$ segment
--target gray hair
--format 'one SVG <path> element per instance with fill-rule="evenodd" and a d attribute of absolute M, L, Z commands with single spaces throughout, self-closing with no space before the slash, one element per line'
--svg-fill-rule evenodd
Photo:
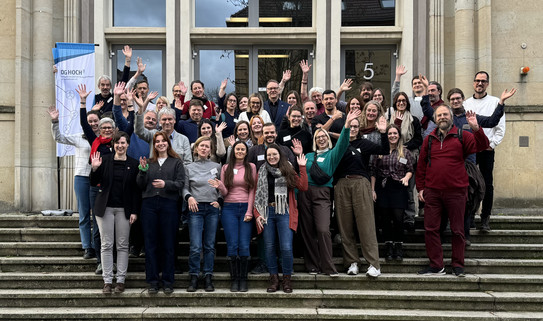
<path fill-rule="evenodd" d="M 158 120 L 159 122 L 162 117 L 162 116 L 166 114 L 167 115 L 171 115 L 174 119 L 176 118 L 176 114 L 174 110 L 170 107 L 164 107 L 159 111 L 158 116 Z"/>
<path fill-rule="evenodd" d="M 112 118 L 107 117 L 102 118 L 99 122 L 99 126 L 100 130 L 102 126 L 104 123 L 110 123 L 112 126 L 114 130 L 115 126 L 115 123 Z"/>
<path fill-rule="evenodd" d="M 436 112 L 438 108 L 442 107 L 446 107 L 448 110 L 451 116 L 451 121 L 453 116 L 454 115 L 452 109 L 449 105 L 443 104 L 440 105 L 435 108 L 435 110 Z M 434 122 L 437 122 L 437 114 L 435 111 L 434 114 L 433 118 Z"/>
<path fill-rule="evenodd" d="M 111 78 L 107 75 L 103 75 L 99 77 L 97 82 L 97 86 L 99 86 L 101 81 L 104 80 L 110 81 L 109 82 L 111 85 L 112 83 Z"/>
<path fill-rule="evenodd" d="M 308 94 L 309 96 L 310 98 L 314 92 L 318 92 L 322 94 L 324 91 L 324 89 L 320 87 L 314 87 L 310 89 Z"/>

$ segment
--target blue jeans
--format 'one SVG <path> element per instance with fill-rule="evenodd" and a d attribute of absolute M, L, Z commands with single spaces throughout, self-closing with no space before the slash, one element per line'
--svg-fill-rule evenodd
<path fill-rule="evenodd" d="M 146 280 L 150 285 L 157 286 L 159 281 L 159 274 L 162 270 L 162 280 L 164 286 L 173 286 L 175 269 L 175 240 L 178 228 L 179 220 L 177 209 L 177 201 L 157 196 L 143 199 L 140 218 L 142 224 L 146 258 L 145 256 L 145 262 Z"/>
<path fill-rule="evenodd" d="M 222 210 L 221 222 L 223 227 L 227 245 L 227 256 L 250 256 L 249 247 L 252 230 L 252 221 L 244 222 L 245 213 L 247 212 L 248 203 L 224 203 L 224 206 Z"/>
<path fill-rule="evenodd" d="M 288 212 L 284 214 L 275 214 L 275 207 L 269 206 L 269 213 L 267 222 L 264 226 L 263 235 L 266 251 L 266 262 L 270 274 L 278 274 L 278 271 L 276 255 L 276 233 L 279 237 L 279 243 L 282 262 L 283 275 L 292 275 L 293 265 L 293 253 L 292 248 L 293 232 L 289 227 L 289 216 Z"/>
<path fill-rule="evenodd" d="M 74 188 L 78 204 L 79 220 L 79 227 L 80 237 L 83 249 L 88 249 L 92 248 L 91 230 L 90 213 L 90 182 L 89 177 L 76 175 L 74 178 Z"/>
<path fill-rule="evenodd" d="M 189 265 L 189 275 L 198 275 L 200 271 L 200 257 L 202 250 L 202 240 L 203 242 L 203 256 L 204 260 L 203 271 L 205 275 L 213 273 L 215 250 L 215 241 L 219 217 L 219 209 L 214 207 L 208 202 L 200 202 L 198 205 L 199 212 L 189 212 L 189 230 L 190 242 Z"/>
<path fill-rule="evenodd" d="M 96 253 L 97 263 L 100 264 L 101 262 L 101 256 L 99 255 L 101 252 L 101 244 L 100 233 L 94 210 L 95 201 L 100 188 L 97 186 L 90 186 L 90 192 L 89 196 L 92 213 L 92 218 L 93 222 L 92 224 L 93 228 L 92 233 L 92 243 Z"/>

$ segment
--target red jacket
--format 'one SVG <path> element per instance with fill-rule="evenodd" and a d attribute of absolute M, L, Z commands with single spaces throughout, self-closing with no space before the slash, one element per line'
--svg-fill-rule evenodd
<path fill-rule="evenodd" d="M 297 230 L 298 220 L 298 213 L 297 202 L 295 197 L 295 193 L 294 189 L 289 189 L 288 194 L 289 199 L 288 200 L 289 210 L 288 208 L 289 218 L 289 228 L 295 231 Z M 308 187 L 308 181 L 307 172 L 305 166 L 299 166 L 299 171 L 300 175 L 298 176 L 297 185 L 297 189 L 301 191 L 307 191 Z M 255 222 L 260 215 L 255 206 L 253 212 L 255 218 Z M 259 235 L 263 230 L 259 229 L 257 224 L 257 228 Z"/>
<path fill-rule="evenodd" d="M 447 189 L 465 187 L 469 185 L 468 175 L 465 169 L 464 162 L 468 155 L 485 150 L 489 147 L 489 141 L 482 129 L 472 133 L 466 131 L 462 131 L 462 144 L 457 136 L 458 128 L 454 124 L 442 143 L 437 136 L 438 127 L 434 130 L 424 139 L 419 158 L 416 173 L 416 187 L 419 192 L 427 187 L 435 189 Z M 433 136 L 431 151 L 431 160 L 428 165 L 428 142 L 430 136 Z"/>

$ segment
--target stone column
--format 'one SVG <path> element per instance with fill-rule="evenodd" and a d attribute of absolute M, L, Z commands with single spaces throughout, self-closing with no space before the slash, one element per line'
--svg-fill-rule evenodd
<path fill-rule="evenodd" d="M 443 0 L 435 0 L 430 2 L 429 10 L 428 33 L 428 40 L 429 44 L 428 48 L 429 58 L 429 70 L 427 76 L 430 81 L 436 81 L 443 85 L 444 59 L 444 5 Z"/>
<path fill-rule="evenodd" d="M 475 4 L 475 0 L 457 0 L 455 6 L 455 23 L 454 21 L 455 35 L 455 87 L 462 88 L 466 97 L 471 96 L 472 88 L 473 76 L 475 72 L 476 63 L 475 59 L 476 55 L 475 40 L 476 36 L 475 31 L 475 18 L 474 14 Z"/>
<path fill-rule="evenodd" d="M 32 75 L 30 79 L 32 83 L 32 92 L 27 92 L 31 97 L 31 105 L 26 107 L 32 111 L 26 123 L 30 122 L 31 158 L 31 211 L 38 211 L 44 209 L 57 207 L 57 167 L 55 153 L 55 145 L 50 135 L 50 122 L 47 113 L 48 106 L 54 103 L 54 77 L 52 71 L 53 62 L 51 49 L 54 45 L 53 10 L 54 1 L 50 0 L 32 1 Z"/>

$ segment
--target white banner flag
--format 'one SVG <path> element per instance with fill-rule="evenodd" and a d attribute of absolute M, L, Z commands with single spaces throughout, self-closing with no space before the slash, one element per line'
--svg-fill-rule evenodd
<path fill-rule="evenodd" d="M 80 122 L 80 99 L 79 95 L 75 90 L 79 84 L 85 84 L 88 91 L 94 92 L 95 86 L 94 69 L 95 71 L 95 55 L 94 44 L 64 43 L 56 43 L 53 53 L 54 61 L 58 71 L 55 75 L 56 97 L 56 107 L 59 112 L 59 128 L 61 132 L 66 135 L 82 133 Z M 69 145 L 57 144 L 57 157 L 74 155 L 75 151 L 75 147 Z M 87 98 L 86 102 L 87 110 L 92 108 L 94 95 L 92 92 Z"/>

